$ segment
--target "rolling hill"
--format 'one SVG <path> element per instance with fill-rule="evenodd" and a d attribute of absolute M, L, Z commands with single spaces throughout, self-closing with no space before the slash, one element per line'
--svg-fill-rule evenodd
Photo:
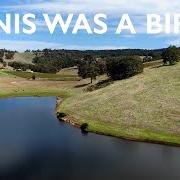
<path fill-rule="evenodd" d="M 59 111 L 68 115 L 67 117 L 77 124 L 88 123 L 88 130 L 108 135 L 110 135 L 128 139 L 144 141 L 180 144 L 180 63 L 174 66 L 165 66 L 157 68 L 146 68 L 143 74 L 141 74 L 126 80 L 118 81 L 104 88 L 91 92 L 83 92 L 64 101 L 58 108 Z"/>

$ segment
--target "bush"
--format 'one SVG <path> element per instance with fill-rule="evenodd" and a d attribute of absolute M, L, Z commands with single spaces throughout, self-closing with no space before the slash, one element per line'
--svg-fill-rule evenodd
<path fill-rule="evenodd" d="M 60 120 L 62 120 L 65 116 L 66 118 L 66 114 L 62 112 L 58 112 L 57 114 L 57 118 Z"/>
<path fill-rule="evenodd" d="M 34 75 L 32 75 L 32 80 L 36 80 L 36 76 Z"/>
<path fill-rule="evenodd" d="M 114 80 L 119 80 L 131 77 L 135 75 L 143 72 L 143 64 L 142 60 L 138 57 L 123 57 L 121 58 L 114 58 L 110 61 L 107 62 L 107 72 L 108 76 L 112 78 Z"/>
<path fill-rule="evenodd" d="M 87 131 L 88 125 L 87 123 L 83 123 L 80 128 L 81 128 L 82 131 Z"/>

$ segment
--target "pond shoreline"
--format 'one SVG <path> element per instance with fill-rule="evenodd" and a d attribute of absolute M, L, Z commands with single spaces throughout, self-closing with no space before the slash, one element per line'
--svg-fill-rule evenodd
<path fill-rule="evenodd" d="M 94 133 L 100 135 L 112 137 L 125 140 L 136 142 L 141 142 L 155 144 L 164 145 L 169 146 L 180 147 L 180 144 L 168 142 L 162 141 L 153 140 L 136 138 L 131 137 L 119 136 L 112 135 L 110 134 L 97 131 L 87 130 L 87 132 L 92 133 Z M 76 128 L 80 129 L 81 127 L 81 125 L 73 121 L 73 118 L 69 116 L 65 116 L 67 117 L 60 118 L 56 117 L 60 120 L 59 121 L 70 124 L 72 126 L 75 128 Z"/>
<path fill-rule="evenodd" d="M 112 137 L 125 140 L 136 142 L 140 142 L 156 144 L 169 146 L 180 147 L 180 144 L 171 142 L 162 141 L 146 139 L 137 138 L 124 136 L 118 136 L 107 133 L 99 132 L 100 131 L 89 130 L 88 128 L 87 132 L 94 133 L 100 135 Z M 67 123 L 74 127 L 75 128 L 81 129 L 81 124 L 77 123 L 72 116 L 67 115 L 63 117 L 58 117 L 58 106 L 59 108 L 63 100 L 64 99 L 58 96 L 50 96 L 56 98 L 55 110 L 55 114 L 58 120 L 62 122 Z M 49 96 L 44 96 L 38 95 L 36 96 L 16 96 L 0 97 L 0 99 L 17 98 L 22 97 L 51 97 Z"/>
<path fill-rule="evenodd" d="M 112 137 L 121 139 L 135 142 L 141 142 L 155 144 L 164 145 L 169 146 L 180 147 L 180 144 L 171 142 L 160 141 L 156 140 L 144 139 L 137 138 L 124 136 L 117 136 L 106 133 L 101 132 L 97 131 L 89 130 L 88 128 L 87 132 L 94 133 L 100 135 Z M 58 106 L 59 108 L 63 100 L 61 98 L 57 97 L 56 107 L 55 112 L 56 110 L 56 115 L 59 121 L 70 124 L 72 126 L 75 128 L 81 129 L 81 124 L 76 123 L 73 117 L 68 115 L 66 115 L 63 117 L 58 117 Z"/>

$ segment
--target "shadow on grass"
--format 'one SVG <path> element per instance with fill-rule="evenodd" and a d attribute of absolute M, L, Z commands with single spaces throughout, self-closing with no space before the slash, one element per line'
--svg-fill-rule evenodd
<path fill-rule="evenodd" d="M 174 64 L 163 64 L 156 66 L 152 67 L 151 69 L 164 67 L 172 66 L 176 65 L 176 63 Z"/>
<path fill-rule="evenodd" d="M 74 88 L 80 88 L 88 86 L 90 83 L 85 83 L 87 84 L 83 84 L 74 86 Z"/>
<path fill-rule="evenodd" d="M 90 92 L 96 90 L 109 86 L 111 84 L 113 84 L 113 80 L 111 79 L 108 79 L 100 81 L 99 82 L 95 84 L 88 87 L 87 87 L 86 91 Z"/>
<path fill-rule="evenodd" d="M 160 68 L 166 66 L 162 64 L 160 65 L 151 67 L 150 69 Z"/>

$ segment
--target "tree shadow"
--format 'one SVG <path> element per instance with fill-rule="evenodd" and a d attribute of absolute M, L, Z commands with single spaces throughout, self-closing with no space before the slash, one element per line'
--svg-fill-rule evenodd
<path fill-rule="evenodd" d="M 81 88 L 89 85 L 91 83 L 84 83 L 86 84 L 82 84 L 74 86 L 74 88 Z"/>
<path fill-rule="evenodd" d="M 160 65 L 154 66 L 149 69 L 151 69 L 160 68 L 165 66 L 167 65 L 162 64 Z"/>
<path fill-rule="evenodd" d="M 95 84 L 90 86 L 85 90 L 88 91 L 89 91 L 89 92 L 103 88 L 108 86 L 112 84 L 113 84 L 114 81 L 111 79 L 105 79 L 107 80 L 102 80 Z"/>
<path fill-rule="evenodd" d="M 162 65 L 155 66 L 150 69 L 165 67 L 172 66 L 176 65 L 174 64 L 160 64 Z"/>

